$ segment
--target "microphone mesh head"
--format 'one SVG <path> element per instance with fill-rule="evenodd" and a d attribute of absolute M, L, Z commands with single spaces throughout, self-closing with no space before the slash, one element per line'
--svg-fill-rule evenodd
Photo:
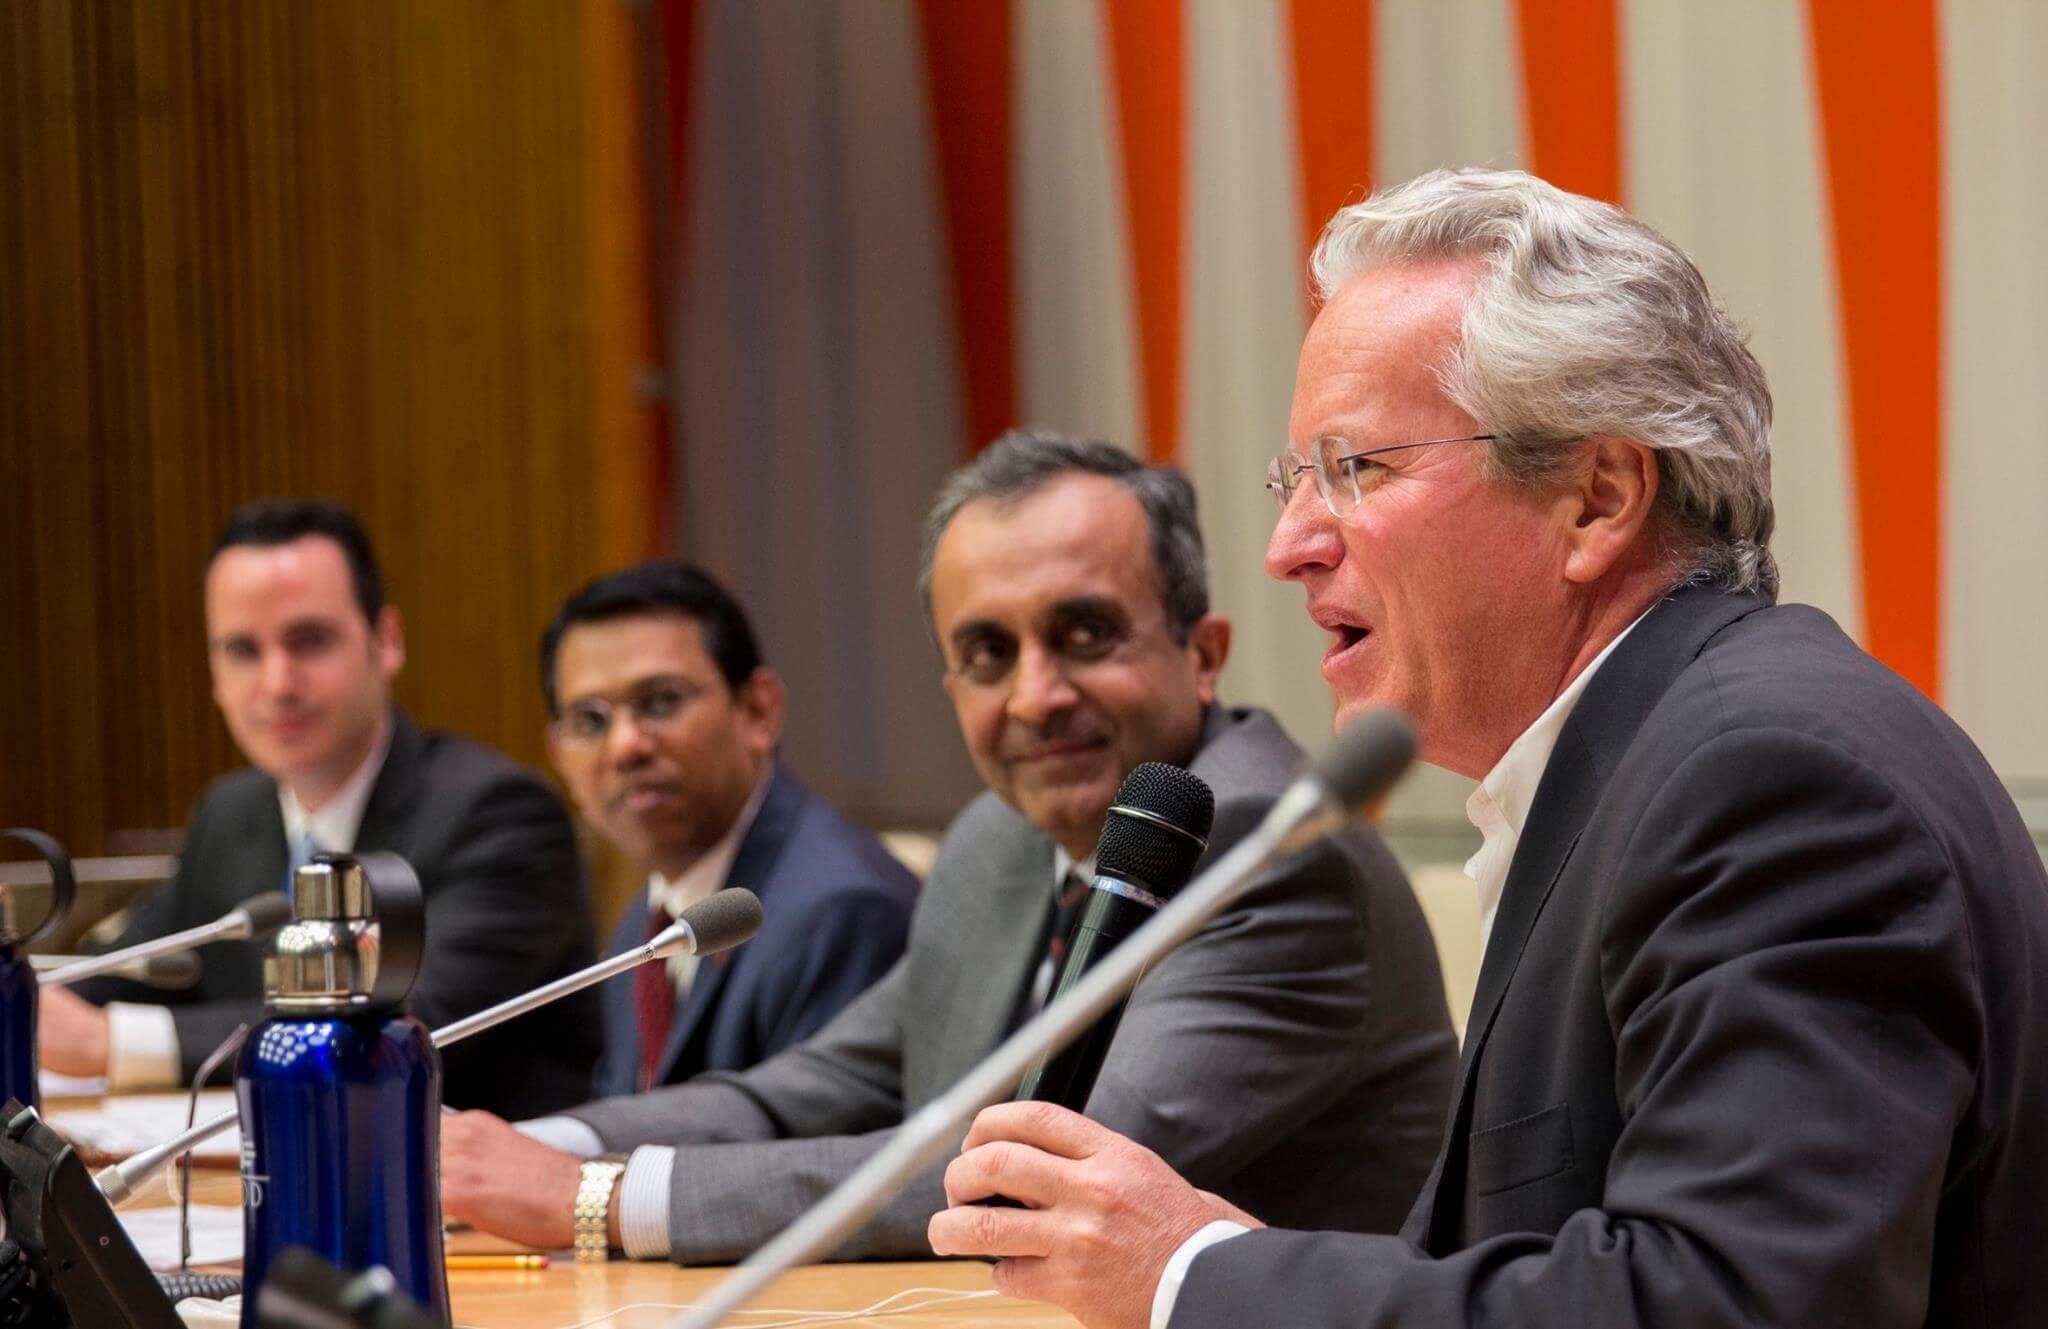
<path fill-rule="evenodd" d="M 700 956 L 713 954 L 741 944 L 757 933 L 763 922 L 762 906 L 757 896 L 746 888 L 735 887 L 722 890 L 685 908 L 677 920 L 688 925 L 696 940 L 696 954 Z"/>
<path fill-rule="evenodd" d="M 1385 793 L 1412 762 L 1416 749 L 1416 737 L 1408 720 L 1396 710 L 1372 710 L 1345 727 L 1316 763 L 1314 772 L 1336 804 L 1356 811 Z"/>
<path fill-rule="evenodd" d="M 1142 885 L 1156 895 L 1169 898 L 1186 884 L 1205 846 L 1214 816 L 1214 795 L 1205 782 L 1182 769 L 1165 763 L 1149 762 L 1137 766 L 1122 784 L 1107 817 L 1097 853 L 1097 872 Z"/>
<path fill-rule="evenodd" d="M 250 920 L 250 940 L 262 941 L 294 918 L 293 905 L 282 892 L 270 891 L 251 897 L 239 907 Z"/>

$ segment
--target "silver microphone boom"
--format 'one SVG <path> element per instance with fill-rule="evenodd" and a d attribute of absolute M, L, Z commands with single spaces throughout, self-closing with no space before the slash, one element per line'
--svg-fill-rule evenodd
<path fill-rule="evenodd" d="M 64 986 L 89 978 L 120 971 L 158 957 L 187 950 L 216 941 L 241 939 L 260 940 L 291 919 L 291 905 L 281 892 L 266 892 L 252 898 L 215 921 L 98 956 L 89 957 L 36 975 L 39 986 Z"/>
<path fill-rule="evenodd" d="M 594 985 L 650 961 L 682 953 L 710 955 L 737 946 L 759 931 L 763 918 L 759 899 L 744 888 L 728 888 L 685 908 L 673 924 L 645 944 L 502 1003 L 443 1026 L 429 1035 L 436 1049 L 454 1043 L 566 995 Z M 228 1112 L 95 1174 L 94 1178 L 112 1207 L 119 1207 L 155 1170 L 237 1122 L 238 1112 Z"/>
<path fill-rule="evenodd" d="M 729 888 L 685 908 L 671 925 L 644 944 L 527 993 L 443 1026 L 431 1035 L 437 1048 L 478 1033 L 533 1009 L 651 961 L 685 953 L 707 955 L 728 949 L 750 938 L 761 927 L 762 913 L 758 898 L 743 888 Z"/>
<path fill-rule="evenodd" d="M 134 980 L 156 988 L 179 990 L 196 986 L 202 972 L 199 959 L 188 951 L 139 959 L 129 958 L 109 972 L 116 976 Z M 35 953 L 27 957 L 35 971 L 60 970 L 76 964 L 101 958 L 90 956 Z"/>

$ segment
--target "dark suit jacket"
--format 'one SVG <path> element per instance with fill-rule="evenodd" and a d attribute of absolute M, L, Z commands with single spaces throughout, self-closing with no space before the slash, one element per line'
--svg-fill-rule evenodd
<path fill-rule="evenodd" d="M 1852 1326 L 1856 1329 L 2039 1324 L 2048 1314 L 2048 1262 L 2041 1259 L 2041 1197 L 2048 1184 L 2048 876 L 2010 799 L 1969 740 L 1916 690 L 1862 653 L 1819 611 L 1691 588 L 1658 604 L 1594 676 L 1559 737 L 1512 865 L 1480 975 L 1452 1124 L 1439 1165 L 1399 1240 L 1256 1232 L 1221 1244 L 1195 1260 L 1171 1323 L 1243 1329 L 1285 1298 L 1288 1324 L 1307 1326 Z"/>
<path fill-rule="evenodd" d="M 760 933 L 736 950 L 699 964 L 687 997 L 678 998 L 657 1083 L 678 1083 L 706 1070 L 742 1070 L 802 1040 L 883 975 L 903 952 L 918 882 L 872 834 L 851 824 L 786 772 L 776 771 L 752 823 L 741 840 L 724 885 L 750 889 L 760 898 L 765 919 Z M 603 986 L 605 1046 L 593 1083 L 596 1097 L 636 1091 L 642 1052 L 630 974 Z M 610 943 L 613 956 L 645 943 L 647 901 L 643 892 L 629 904 Z"/>
<path fill-rule="evenodd" d="M 590 904 L 568 817 L 549 787 L 537 776 L 476 742 L 420 728 L 395 707 L 390 747 L 366 806 L 354 849 L 396 851 L 412 865 L 426 893 L 426 950 L 410 1008 L 430 1029 L 585 966 L 595 957 Z M 213 781 L 202 795 L 187 829 L 176 876 L 138 904 L 118 947 L 211 921 L 253 895 L 282 887 L 288 860 L 276 783 L 258 770 L 243 769 Z M 597 994 L 588 990 L 443 1050 L 445 1102 L 525 1117 L 582 1100 L 600 1041 Z M 202 979 L 191 992 L 166 993 L 115 980 L 91 980 L 76 989 L 89 999 L 152 1002 L 172 1006 L 186 1078 L 239 1022 L 262 1019 L 261 946 L 225 941 L 201 948 Z"/>
<path fill-rule="evenodd" d="M 1244 897 L 1149 972 L 1131 997 L 1087 1113 L 1154 1149 L 1194 1180 L 1260 1213 L 1309 1225 L 1389 1231 L 1408 1207 L 1438 1141 L 1456 1055 L 1434 950 L 1418 906 L 1398 866 L 1372 833 L 1357 829 L 1273 865 Z M 885 1144 L 893 1127 L 948 1088 L 1002 1039 L 1041 956 L 1053 901 L 1054 845 L 994 794 L 983 794 L 954 821 L 917 905 L 905 959 L 815 1036 L 750 1070 L 576 1109 L 611 1150 L 653 1143 L 678 1145 L 670 1209 L 672 1255 L 682 1262 L 731 1262 L 776 1233 Z M 1209 855 L 1222 854 L 1249 831 L 1301 767 L 1301 753 L 1264 711 L 1212 708 L 1192 770 L 1211 785 L 1217 801 Z M 937 1169 L 896 1198 L 839 1253 L 843 1258 L 929 1256 L 926 1222 L 945 1202 Z"/>

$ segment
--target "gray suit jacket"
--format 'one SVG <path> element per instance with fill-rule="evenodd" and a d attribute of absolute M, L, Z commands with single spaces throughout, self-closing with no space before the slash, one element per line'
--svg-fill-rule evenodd
<path fill-rule="evenodd" d="M 1087 1113 L 1155 1150 L 1184 1175 L 1272 1221 L 1353 1230 L 1392 1230 L 1415 1195 L 1440 1137 L 1456 1056 L 1431 939 L 1403 875 L 1376 838 L 1363 830 L 1338 836 L 1271 869 L 1248 895 L 1150 972 L 1134 993 Z M 954 821 L 914 914 L 908 953 L 889 974 L 811 1039 L 745 1072 L 708 1074 L 684 1085 L 575 1109 L 613 1151 L 651 1143 L 679 1145 L 671 1207 L 672 1256 L 682 1262 L 728 1262 L 748 1253 L 848 1176 L 906 1115 L 939 1095 L 1002 1039 L 1039 957 L 1053 896 L 1053 844 L 992 794 L 982 795 Z M 1192 770 L 1212 786 L 1218 803 L 1210 855 L 1226 850 L 1250 829 L 1301 765 L 1301 753 L 1265 712 L 1213 708 Z M 927 1219 L 945 1204 L 939 1171 L 914 1183 L 838 1253 L 842 1258 L 927 1256 Z"/>
<path fill-rule="evenodd" d="M 1174 1329 L 1234 1329 L 1261 1323 L 1353 1329 L 1516 1325 L 1552 1329 L 1668 1329 L 1675 1326 L 1854 1326 L 1859 1329 L 2041 1325 L 2048 1314 L 2048 1268 L 2039 1234 L 2048 1147 L 2048 875 L 2011 800 L 1967 737 L 1917 690 L 1865 655 L 1817 610 L 1695 588 L 1672 593 L 1643 620 L 1594 676 L 1558 738 L 1506 882 L 1477 986 L 1460 1083 L 1442 1158 L 1401 1238 L 1271 1231 L 1226 1240 L 1195 1259 L 1174 1310 Z"/>

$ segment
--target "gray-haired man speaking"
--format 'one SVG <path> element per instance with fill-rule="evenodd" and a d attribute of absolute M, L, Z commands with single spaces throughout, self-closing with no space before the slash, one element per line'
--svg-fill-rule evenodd
<path fill-rule="evenodd" d="M 1513 172 L 1431 174 L 1336 215 L 1313 261 L 1324 303 L 1302 349 L 1288 449 L 1269 473 L 1281 510 L 1266 564 L 1307 591 L 1309 612 L 1332 638 L 1322 667 L 1344 714 L 1395 704 L 1415 718 L 1426 759 L 1483 781 L 1470 806 L 1486 844 L 1472 864 L 1488 932 L 1448 1140 L 1400 1237 L 1253 1230 L 1261 1220 L 1186 1186 L 1152 1153 L 1057 1108 L 1005 1106 L 982 1114 L 946 1181 L 956 1204 L 1001 1192 L 1030 1210 L 949 1209 L 931 1224 L 938 1252 L 1035 1257 L 998 1266 L 999 1288 L 1064 1304 L 1090 1326 L 1400 1326 L 1998 1326 L 2040 1323 L 2048 1286 L 2037 1230 L 2048 1156 L 2048 878 L 2014 806 L 1967 737 L 1912 687 L 1861 652 L 1819 611 L 1774 604 L 1766 381 L 1686 257 L 1626 214 Z"/>

